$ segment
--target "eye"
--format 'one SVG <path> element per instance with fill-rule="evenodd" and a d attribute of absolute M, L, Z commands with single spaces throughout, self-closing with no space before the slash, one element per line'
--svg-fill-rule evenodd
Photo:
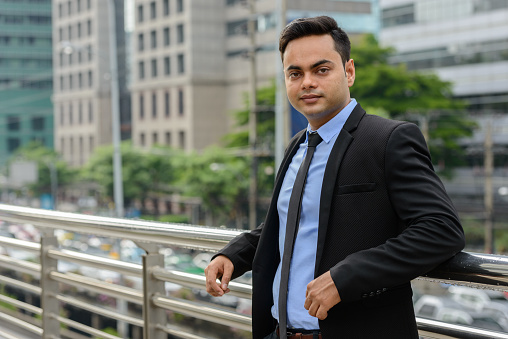
<path fill-rule="evenodd" d="M 327 68 L 319 68 L 317 71 L 318 74 L 325 74 L 329 72 L 329 69 Z"/>
<path fill-rule="evenodd" d="M 296 72 L 290 72 L 288 75 L 289 78 L 294 79 L 298 77 L 299 77 L 300 73 Z"/>

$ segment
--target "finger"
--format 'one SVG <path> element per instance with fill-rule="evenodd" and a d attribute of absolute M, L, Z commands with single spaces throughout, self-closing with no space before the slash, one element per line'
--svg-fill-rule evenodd
<path fill-rule="evenodd" d="M 322 320 L 326 319 L 328 314 L 326 308 L 325 308 L 321 306 L 317 311 L 315 316 L 320 320 Z"/>
<path fill-rule="evenodd" d="M 318 303 L 314 302 L 311 302 L 309 306 L 308 311 L 309 315 L 316 317 L 317 312 L 319 308 L 320 307 Z"/>
<path fill-rule="evenodd" d="M 223 291 L 229 290 L 228 287 L 231 277 L 233 273 L 233 268 L 234 268 L 232 264 L 225 264 L 224 267 L 224 271 L 221 278 L 221 287 Z"/>
<path fill-rule="evenodd" d="M 208 266 L 205 271 L 206 279 L 206 288 L 207 292 L 213 296 L 219 296 L 223 295 L 224 291 L 221 288 L 217 282 L 218 273 L 218 269 L 217 268 L 212 266 L 212 267 Z"/>
<path fill-rule="evenodd" d="M 306 310 L 309 310 L 310 306 L 311 306 L 311 302 L 310 298 L 307 297 L 305 300 L 304 307 Z"/>

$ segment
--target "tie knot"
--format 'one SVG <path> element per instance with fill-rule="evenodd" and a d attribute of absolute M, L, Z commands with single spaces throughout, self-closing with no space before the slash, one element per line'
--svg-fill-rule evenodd
<path fill-rule="evenodd" d="M 322 140 L 322 139 L 317 132 L 312 132 L 314 133 L 309 133 L 308 138 L 308 147 L 316 147 Z"/>

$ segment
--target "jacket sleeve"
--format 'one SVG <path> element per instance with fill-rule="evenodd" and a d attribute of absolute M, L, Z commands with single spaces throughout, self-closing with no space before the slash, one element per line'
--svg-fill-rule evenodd
<path fill-rule="evenodd" d="M 252 270 L 252 264 L 261 233 L 264 224 L 262 224 L 255 229 L 249 232 L 245 232 L 237 236 L 233 239 L 222 249 L 215 255 L 214 255 L 212 259 L 219 255 L 223 255 L 229 258 L 232 262 L 234 266 L 234 271 L 232 277 L 233 280 L 246 272 Z"/>
<path fill-rule="evenodd" d="M 367 294 L 376 293 L 401 285 L 427 272 L 453 256 L 464 248 L 465 242 L 463 230 L 455 210 L 440 180 L 434 171 L 424 137 L 416 125 L 403 123 L 393 130 L 388 140 L 385 151 L 385 178 L 392 207 L 404 226 L 400 233 L 379 246 L 351 254 L 330 269 L 331 275 L 343 301 L 352 301 L 359 300 Z"/>

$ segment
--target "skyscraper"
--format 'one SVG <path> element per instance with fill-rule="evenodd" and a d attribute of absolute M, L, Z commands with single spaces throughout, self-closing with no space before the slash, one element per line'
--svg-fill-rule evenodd
<path fill-rule="evenodd" d="M 55 148 L 71 166 L 81 166 L 85 164 L 96 147 L 101 145 L 110 144 L 112 140 L 111 83 L 111 77 L 118 77 L 122 134 L 123 139 L 130 138 L 130 101 L 127 89 L 126 78 L 125 38 L 124 25 L 124 0 L 115 0 L 116 40 L 118 74 L 112 74 L 110 63 L 110 39 L 109 0 L 54 0 L 53 5 L 53 25 L 54 85 Z"/>
<path fill-rule="evenodd" d="M 0 165 L 5 165 L 8 158 L 17 148 L 35 140 L 47 147 L 53 148 L 53 122 L 51 97 L 52 91 L 52 57 L 51 12 L 51 0 L 21 0 L 13 1 L 1 0 L 0 5 Z"/>

